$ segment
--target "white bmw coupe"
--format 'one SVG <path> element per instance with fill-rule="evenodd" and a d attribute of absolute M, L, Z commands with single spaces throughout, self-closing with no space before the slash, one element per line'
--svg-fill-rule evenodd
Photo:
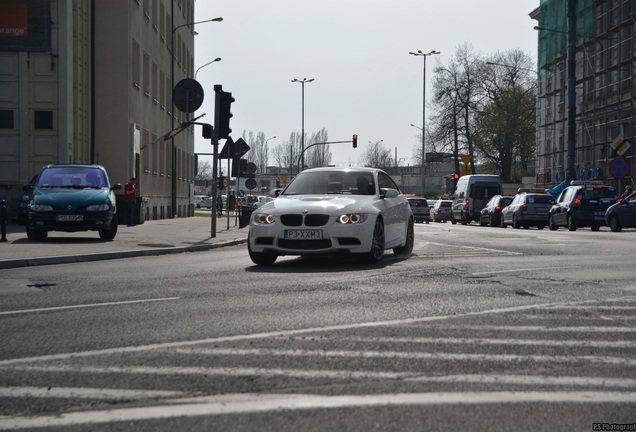
<path fill-rule="evenodd" d="M 414 219 L 407 200 L 391 177 L 381 169 L 371 168 L 317 168 L 304 171 L 297 175 L 275 199 L 254 210 L 249 224 L 248 249 L 251 260 L 258 265 L 272 265 L 280 255 L 312 255 L 355 254 L 367 262 L 376 263 L 382 259 L 386 250 L 391 249 L 397 254 L 406 255 L 411 254 L 414 243 Z"/>

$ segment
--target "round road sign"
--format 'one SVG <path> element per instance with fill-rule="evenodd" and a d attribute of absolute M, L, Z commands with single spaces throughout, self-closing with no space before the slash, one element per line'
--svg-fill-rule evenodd
<path fill-rule="evenodd" d="M 610 173 L 614 178 L 621 179 L 630 175 L 630 168 L 629 161 L 624 157 L 617 157 L 610 161 L 609 169 Z"/>

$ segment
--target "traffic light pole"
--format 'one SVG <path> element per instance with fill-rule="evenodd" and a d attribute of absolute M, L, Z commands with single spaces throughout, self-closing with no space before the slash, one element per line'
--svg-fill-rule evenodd
<path fill-rule="evenodd" d="M 307 146 L 303 149 L 298 157 L 297 165 L 298 167 L 298 173 L 302 172 L 301 171 L 300 165 L 305 151 L 314 146 L 319 145 L 334 144 L 345 143 L 349 143 L 353 142 L 350 140 L 346 140 L 348 141 L 338 141 L 326 142 L 314 143 Z M 357 137 L 356 135 L 356 139 L 357 141 Z"/>

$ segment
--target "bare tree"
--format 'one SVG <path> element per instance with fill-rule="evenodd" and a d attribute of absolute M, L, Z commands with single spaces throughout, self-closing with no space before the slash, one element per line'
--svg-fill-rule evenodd
<path fill-rule="evenodd" d="M 265 173 L 268 165 L 269 153 L 266 142 L 266 137 L 263 131 L 259 132 L 254 137 L 254 133 L 251 130 L 248 135 L 246 135 L 245 130 L 242 137 L 245 142 L 250 146 L 250 150 L 247 154 L 248 161 L 256 164 L 257 168 L 257 173 Z"/>
<path fill-rule="evenodd" d="M 208 180 L 212 179 L 213 168 L 211 162 L 208 160 L 204 161 L 199 161 L 198 164 L 197 174 L 194 179 L 201 180 Z"/>
<path fill-rule="evenodd" d="M 371 142 L 366 146 L 366 149 L 360 158 L 360 162 L 363 166 L 379 168 L 387 170 L 394 165 L 394 161 L 391 155 L 391 150 L 384 147 L 383 141 L 381 141 Z"/>
<path fill-rule="evenodd" d="M 305 164 L 309 167 L 322 167 L 330 164 L 332 156 L 329 145 L 315 145 L 307 150 L 305 156 Z M 323 127 L 321 130 L 311 135 L 311 137 L 308 142 L 306 140 L 307 145 L 312 145 L 310 144 L 328 142 L 328 131 Z"/>

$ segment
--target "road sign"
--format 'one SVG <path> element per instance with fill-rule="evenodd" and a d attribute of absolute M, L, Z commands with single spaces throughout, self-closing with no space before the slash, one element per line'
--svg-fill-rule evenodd
<path fill-rule="evenodd" d="M 189 78 L 186 78 L 178 82 L 173 89 L 172 95 L 175 107 L 176 107 L 181 111 L 185 113 L 192 113 L 201 107 L 204 97 L 204 93 L 203 88 L 199 82 Z"/>
<path fill-rule="evenodd" d="M 460 155 L 460 157 L 465 165 L 468 165 L 472 160 L 472 156 L 468 155 Z"/>
<path fill-rule="evenodd" d="M 624 157 L 618 157 L 611 160 L 609 166 L 610 176 L 611 174 L 614 178 L 621 179 L 628 176 L 630 173 L 630 168 L 629 161 Z"/>
<path fill-rule="evenodd" d="M 612 142 L 611 147 L 616 151 L 619 156 L 621 156 L 629 149 L 631 145 L 624 139 L 622 135 L 620 135 Z"/>

